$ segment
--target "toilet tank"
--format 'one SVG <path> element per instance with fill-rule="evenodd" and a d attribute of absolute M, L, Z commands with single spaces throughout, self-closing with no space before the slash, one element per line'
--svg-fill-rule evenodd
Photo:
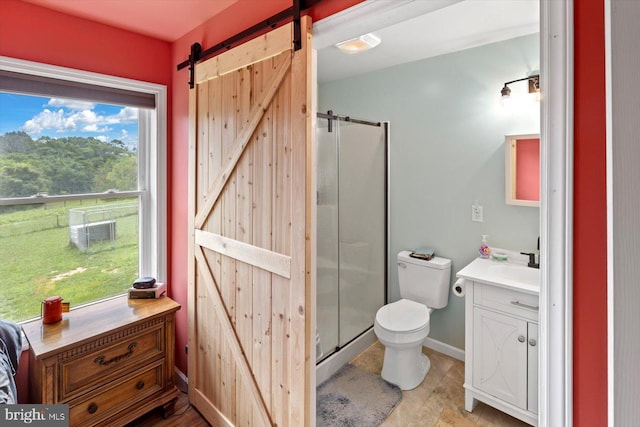
<path fill-rule="evenodd" d="M 397 258 L 400 293 L 401 297 L 426 305 L 427 307 L 437 309 L 445 307 L 448 303 L 451 266 L 451 260 L 439 257 L 435 257 L 428 261 L 410 257 L 410 251 L 403 251 L 398 254 Z"/>

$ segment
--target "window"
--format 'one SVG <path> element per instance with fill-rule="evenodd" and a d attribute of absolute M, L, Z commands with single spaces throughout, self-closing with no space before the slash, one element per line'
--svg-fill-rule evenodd
<path fill-rule="evenodd" d="M 40 301 L 49 296 L 59 295 L 74 307 L 124 293 L 138 276 L 152 276 L 165 282 L 166 248 L 165 191 L 166 87 L 159 85 L 0 57 L 0 318 L 21 321 L 40 316 Z"/>

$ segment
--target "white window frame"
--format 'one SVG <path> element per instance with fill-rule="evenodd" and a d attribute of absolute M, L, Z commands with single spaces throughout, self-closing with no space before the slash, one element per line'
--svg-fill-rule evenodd
<path fill-rule="evenodd" d="M 166 267 L 166 238 L 167 234 L 166 215 L 167 204 L 166 200 L 167 88 L 163 85 L 40 63 L 0 56 L 0 69 L 25 74 L 79 82 L 99 86 L 150 94 L 155 97 L 156 110 L 139 109 L 139 119 L 138 172 L 139 176 L 138 191 L 127 191 L 104 194 L 103 198 L 139 196 L 139 276 L 153 276 L 160 282 L 166 283 L 167 274 Z M 85 198 L 85 194 L 66 196 L 36 197 L 27 198 L 29 203 Z M 28 201 L 15 199 L 16 203 L 23 203 Z"/>

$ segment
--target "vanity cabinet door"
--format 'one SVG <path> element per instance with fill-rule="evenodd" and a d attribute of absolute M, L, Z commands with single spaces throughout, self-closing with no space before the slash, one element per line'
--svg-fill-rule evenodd
<path fill-rule="evenodd" d="M 538 413 L 538 343 L 538 324 L 534 323 L 528 323 L 528 362 L 527 367 L 528 387 L 527 410 L 536 414 Z"/>
<path fill-rule="evenodd" d="M 474 312 L 473 347 L 473 386 L 495 397 L 524 409 L 527 409 L 527 359 L 528 355 L 527 330 L 527 321 L 480 308 L 475 306 Z"/>

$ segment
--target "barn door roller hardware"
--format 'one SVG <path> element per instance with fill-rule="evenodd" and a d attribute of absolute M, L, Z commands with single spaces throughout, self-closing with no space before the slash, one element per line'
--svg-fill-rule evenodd
<path fill-rule="evenodd" d="M 336 120 L 366 125 L 379 127 L 383 126 L 381 122 L 374 122 L 358 119 L 353 118 L 348 116 L 344 116 L 334 115 L 333 110 L 328 110 L 326 114 L 324 113 L 317 113 L 317 118 L 328 119 L 328 124 L 327 131 L 332 133 L 333 129 L 333 121 Z"/>
<path fill-rule="evenodd" d="M 210 58 L 230 49 L 236 45 L 253 37 L 266 30 L 275 28 L 279 24 L 291 20 L 293 21 L 293 49 L 298 51 L 301 47 L 301 25 L 300 18 L 302 12 L 321 2 L 323 0 L 293 0 L 292 6 L 241 32 L 203 51 L 200 43 L 194 43 L 191 47 L 191 51 L 188 59 L 178 64 L 177 69 L 180 70 L 189 66 L 190 74 L 189 87 L 194 88 L 194 78 L 195 64 L 199 62 Z"/>

